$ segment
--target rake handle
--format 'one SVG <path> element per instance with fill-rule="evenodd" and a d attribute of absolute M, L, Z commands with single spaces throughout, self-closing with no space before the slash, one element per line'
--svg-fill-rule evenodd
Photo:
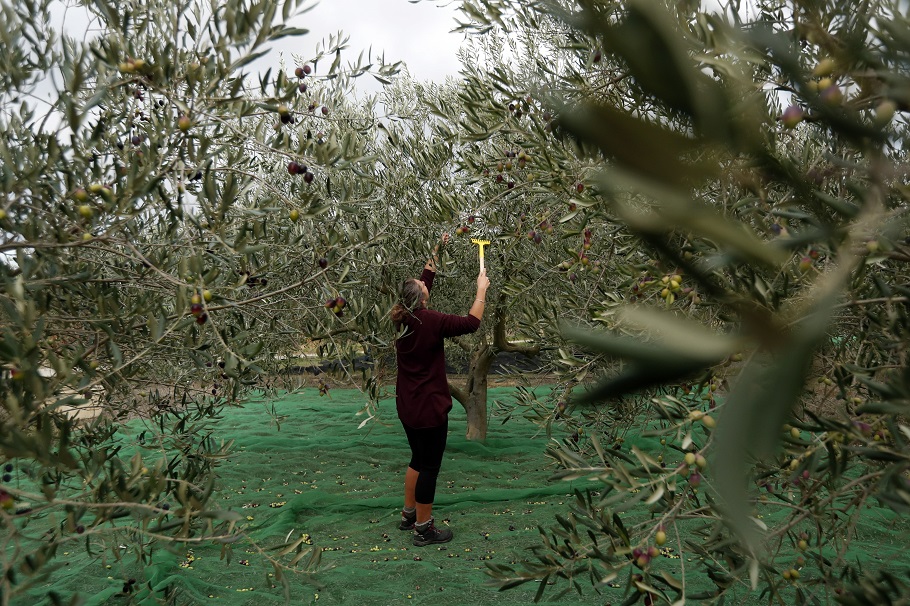
<path fill-rule="evenodd" d="M 478 251 L 479 255 L 480 267 L 481 271 L 485 271 L 484 254 L 484 247 L 489 244 L 489 242 L 476 239 L 472 239 L 472 243 L 478 245 Z"/>

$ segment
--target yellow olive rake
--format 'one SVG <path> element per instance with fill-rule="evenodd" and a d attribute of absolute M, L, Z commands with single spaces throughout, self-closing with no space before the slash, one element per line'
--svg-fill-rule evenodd
<path fill-rule="evenodd" d="M 489 245 L 490 241 L 474 238 L 471 241 L 471 242 L 478 245 L 479 258 L 481 271 L 485 271 L 484 258 L 484 246 Z"/>

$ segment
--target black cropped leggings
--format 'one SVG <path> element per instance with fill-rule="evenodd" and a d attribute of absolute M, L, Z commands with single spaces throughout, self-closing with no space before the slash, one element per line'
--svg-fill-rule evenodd
<path fill-rule="evenodd" d="M 413 428 L 403 424 L 412 453 L 409 467 L 419 472 L 415 492 L 416 502 L 423 504 L 432 504 L 434 500 L 437 480 L 446 446 L 448 424 L 447 420 L 442 426 L 429 428 Z"/>

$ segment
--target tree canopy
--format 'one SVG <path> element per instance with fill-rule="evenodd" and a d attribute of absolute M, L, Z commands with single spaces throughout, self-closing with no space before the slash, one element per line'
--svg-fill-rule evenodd
<path fill-rule="evenodd" d="M 254 390 L 275 391 L 278 377 L 308 349 L 336 361 L 363 393 L 367 419 L 390 392 L 395 332 L 388 315 L 402 278 L 416 275 L 442 232 L 454 236 L 442 256 L 434 305 L 446 312 L 466 314 L 476 269 L 472 236 L 489 239 L 490 303 L 481 333 L 450 345 L 468 368 L 452 395 L 468 410 L 469 438 L 486 436 L 486 374 L 501 352 L 532 356 L 553 378 L 553 392 L 543 399 L 525 390 L 512 414 L 527 414 L 550 430 L 560 477 L 594 475 L 604 490 L 584 496 L 543 538 L 535 560 L 490 569 L 502 589 L 535 579 L 564 578 L 578 592 L 586 575 L 594 586 L 621 575 L 650 603 L 721 599 L 734 579 L 809 603 L 836 590 L 861 604 L 907 593 L 900 585 L 858 583 L 862 572 L 844 559 L 818 560 L 812 582 L 794 584 L 803 532 L 840 554 L 844 529 L 837 516 L 854 516 L 872 498 L 904 514 L 910 506 L 907 443 L 907 202 L 908 16 L 897 0 L 846 4 L 803 2 L 718 3 L 462 0 L 463 30 L 471 32 L 459 78 L 436 84 L 415 82 L 392 65 L 345 61 L 343 37 L 331 37 L 317 54 L 255 74 L 245 71 L 279 37 L 305 33 L 285 25 L 301 2 L 87 4 L 97 34 L 80 41 L 50 29 L 51 0 L 1 3 L 7 35 L 0 40 L 0 161 L 1 451 L 5 464 L 30 477 L 35 491 L 2 484 L 0 520 L 15 542 L 23 520 L 50 520 L 46 545 L 4 558 L 0 593 L 6 601 L 49 565 L 65 536 L 85 533 L 102 542 L 127 540 L 117 520 L 128 519 L 139 545 L 204 538 L 230 546 L 238 537 L 235 512 L 219 511 L 211 500 L 217 460 L 230 450 L 210 431 L 210 419 Z M 688 547 L 710 557 L 684 574 L 705 574 L 717 587 L 710 595 L 689 596 L 674 576 L 644 558 L 680 521 L 704 524 L 704 541 Z M 122 458 L 117 423 L 139 414 L 156 421 L 160 459 Z M 271 561 L 279 578 L 317 568 L 318 551 L 297 540 Z M 667 446 L 666 462 L 624 447 L 622 436 L 631 423 L 642 423 Z M 350 94 L 356 77 L 367 75 L 386 83 L 382 93 L 364 99 Z M 778 505 L 790 512 L 779 525 L 756 524 L 755 512 Z M 105 413 L 80 424 L 72 410 L 99 406 Z M 36 89 L 53 88 L 50 105 L 36 101 Z"/>

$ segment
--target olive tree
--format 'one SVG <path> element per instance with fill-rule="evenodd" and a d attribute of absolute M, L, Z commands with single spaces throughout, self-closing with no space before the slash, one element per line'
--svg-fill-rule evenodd
<path fill-rule="evenodd" d="M 443 263 L 435 304 L 453 313 L 463 312 L 466 291 L 471 291 L 476 265 L 469 264 L 473 238 L 491 240 L 486 262 L 494 285 L 480 335 L 456 340 L 450 356 L 465 355 L 467 369 L 463 385 L 450 380 L 451 393 L 467 410 L 469 439 L 482 439 L 486 436 L 488 371 L 501 352 L 533 358 L 543 371 L 558 373 L 554 398 L 542 416 L 549 417 L 565 407 L 558 394 L 586 377 L 603 360 L 575 355 L 574 347 L 558 334 L 560 321 L 601 322 L 621 298 L 621 288 L 639 277 L 637 266 L 653 263 L 654 253 L 641 239 L 623 230 L 614 213 L 602 203 L 601 188 L 593 179 L 600 164 L 594 148 L 561 126 L 552 101 L 557 92 L 580 78 L 579 69 L 592 77 L 591 85 L 578 99 L 596 95 L 607 77 L 597 64 L 601 61 L 591 47 L 566 49 L 546 42 L 534 32 L 513 36 L 490 33 L 476 40 L 461 54 L 465 67 L 459 77 L 439 86 L 402 82 L 385 93 L 384 103 L 393 118 L 386 128 L 391 146 L 378 152 L 393 156 L 382 164 L 397 166 L 411 190 L 403 189 L 404 200 L 391 195 L 389 223 L 395 225 L 396 242 L 383 242 L 383 254 L 404 242 L 405 246 L 388 258 L 406 261 L 403 273 L 382 270 L 377 292 L 416 272 L 440 230 L 455 234 Z M 685 285 L 686 303 L 698 302 L 697 293 Z M 541 76 L 539 55 L 546 55 L 550 70 Z M 393 300 L 379 307 L 383 314 Z"/>
<path fill-rule="evenodd" d="M 146 558 L 155 542 L 220 542 L 229 558 L 231 545 L 245 539 L 235 512 L 220 511 L 212 500 L 216 462 L 230 450 L 212 435 L 211 419 L 275 373 L 304 341 L 287 314 L 314 317 L 324 312 L 322 295 L 347 259 L 372 243 L 373 234 L 344 239 L 323 224 L 339 212 L 348 175 L 373 169 L 361 156 L 363 124 L 369 125 L 371 108 L 348 103 L 351 78 L 368 72 L 386 81 L 398 66 L 342 63 L 343 39 L 332 38 L 317 54 L 254 76 L 243 71 L 278 38 L 304 33 L 283 24 L 300 9 L 300 2 L 275 3 L 241 0 L 209 5 L 201 2 L 89 3 L 70 10 L 84 10 L 91 26 L 84 40 L 52 30 L 51 12 L 60 8 L 49 0 L 0 4 L 6 33 L 1 43 L 0 237 L 2 296 L 0 447 L 4 468 L 0 497 L 4 541 L 0 595 L 5 605 L 47 572 L 59 548 L 75 543 L 109 546 L 129 542 Z M 319 554 L 294 536 L 280 558 L 265 554 L 287 589 L 287 572 L 311 573 Z M 122 436 L 123 421 L 139 416 L 151 421 L 137 444 Z"/>
<path fill-rule="evenodd" d="M 505 588 L 531 580 L 569 579 L 569 591 L 586 575 L 595 587 L 625 581 L 629 602 L 722 601 L 742 582 L 775 600 L 798 603 L 830 601 L 871 604 L 901 598 L 907 591 L 888 568 L 861 571 L 848 557 L 849 535 L 865 505 L 874 500 L 903 514 L 907 509 L 907 464 L 905 347 L 907 258 L 905 173 L 906 19 L 898 2 L 871 2 L 848 6 L 802 2 L 739 4 L 556 1 L 531 4 L 491 1 L 463 2 L 467 28 L 488 32 L 501 28 L 550 40 L 578 63 L 554 63 L 552 53 L 527 55 L 544 75 L 501 70 L 497 84 L 510 98 L 539 87 L 564 133 L 596 149 L 587 156 L 601 167 L 595 182 L 607 211 L 648 252 L 651 262 L 628 260 L 617 297 L 596 302 L 595 318 L 562 332 L 594 353 L 623 361 L 582 398 L 612 409 L 626 396 L 638 396 L 646 406 L 645 434 L 660 439 L 660 457 L 597 436 L 555 445 L 550 454 L 566 467 L 562 477 L 593 475 L 602 482 L 598 493 L 581 494 L 557 527 L 545 532 L 535 558 L 521 566 L 491 566 L 497 585 Z M 705 558 L 684 570 L 662 555 L 668 544 Z"/>
<path fill-rule="evenodd" d="M 604 222 L 595 227 L 587 222 L 598 195 L 586 176 L 586 166 L 575 143 L 552 136 L 538 101 L 470 97 L 485 87 L 477 81 L 462 80 L 433 85 L 399 79 L 380 98 L 387 115 L 379 121 L 382 141 L 371 158 L 379 168 L 372 177 L 377 189 L 362 204 L 371 211 L 358 214 L 357 223 L 383 238 L 381 245 L 367 251 L 355 264 L 359 267 L 376 267 L 373 272 L 350 272 L 348 289 L 361 310 L 330 334 L 338 339 L 332 357 L 339 357 L 340 347 L 355 342 L 377 360 L 391 360 L 394 331 L 387 313 L 396 300 L 401 279 L 416 276 L 442 233 L 449 233 L 452 241 L 443 249 L 432 305 L 449 313 L 467 313 L 478 268 L 476 238 L 489 240 L 485 262 L 492 281 L 485 318 L 479 334 L 453 340 L 450 359 L 463 357 L 466 370 L 463 380 L 450 380 L 451 393 L 467 412 L 467 438 L 485 440 L 488 418 L 487 396 L 488 374 L 499 353 L 510 353 L 532 358 L 544 369 L 552 369 L 561 341 L 552 340 L 560 317 L 581 312 L 589 320 L 584 301 L 598 296 L 614 252 L 626 246 L 624 236 Z M 572 182 L 560 191 L 554 184 L 571 170 Z M 576 381 L 584 376 L 585 369 L 575 367 L 569 375 Z M 477 133 L 478 127 L 497 134 L 491 138 Z M 387 365 L 378 364 L 372 371 L 387 374 Z M 541 130 L 537 136 L 527 135 L 529 127 Z M 519 121 L 525 111 L 527 126 Z"/>

